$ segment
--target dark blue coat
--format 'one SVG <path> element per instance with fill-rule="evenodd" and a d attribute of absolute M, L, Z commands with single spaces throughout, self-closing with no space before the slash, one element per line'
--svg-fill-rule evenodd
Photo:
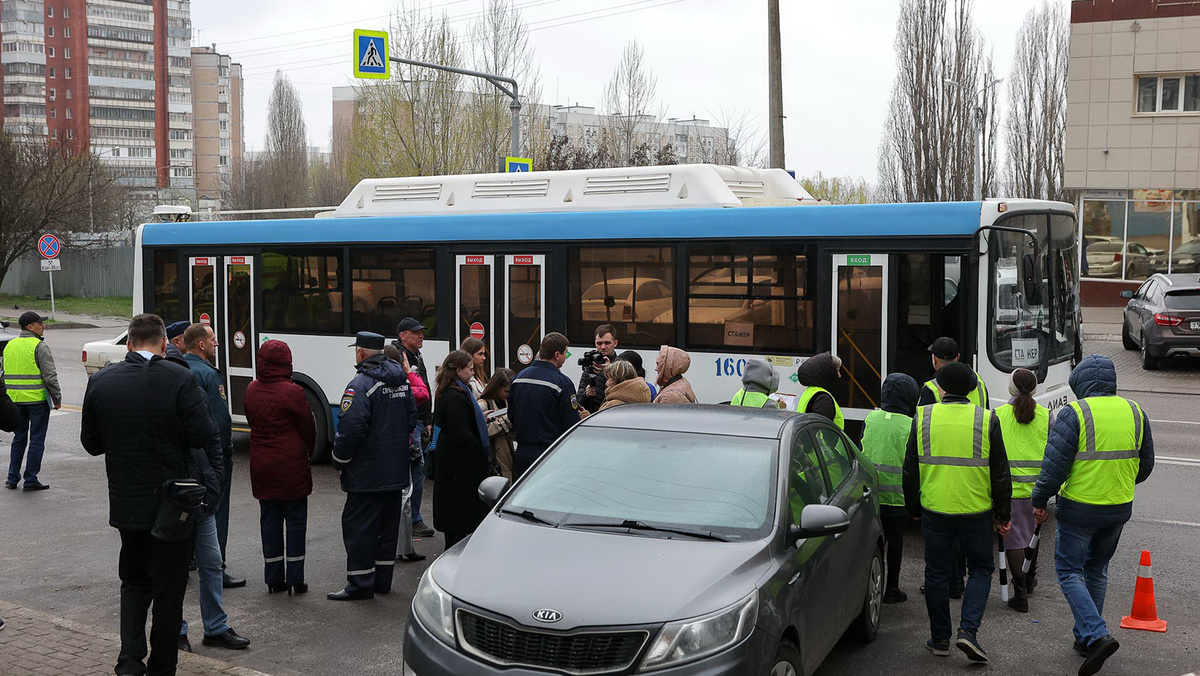
<path fill-rule="evenodd" d="M 579 407 L 573 382 L 551 362 L 539 359 L 527 367 L 513 380 L 508 399 L 508 416 L 513 426 L 514 438 L 519 446 L 544 450 L 552 444 L 568 429 L 580 420 L 578 412 Z"/>
<path fill-rule="evenodd" d="M 416 403 L 401 365 L 381 355 L 374 355 L 357 366 L 358 374 L 348 385 L 343 395 L 331 458 L 340 475 L 342 489 L 348 493 L 401 491 L 408 487 L 410 480 L 409 440 L 417 422 Z"/>
<path fill-rule="evenodd" d="M 1079 446 L 1079 419 L 1072 407 L 1063 407 L 1057 411 L 1049 436 L 1042 467 L 1032 495 L 1032 505 L 1037 508 L 1045 508 L 1050 497 L 1056 495 L 1069 475 Z M 1117 392 L 1116 372 L 1112 361 L 1106 356 L 1092 355 L 1083 359 L 1070 375 L 1069 384 L 1078 399 L 1097 396 L 1114 396 Z M 1088 505 L 1058 496 L 1056 514 L 1059 519 L 1084 527 L 1102 527 L 1123 524 L 1132 516 L 1132 503 L 1116 505 Z M 1142 483 L 1152 472 L 1154 464 L 1153 442 L 1148 417 L 1143 413 L 1143 438 L 1139 453 L 1139 470 L 1135 483 Z"/>
<path fill-rule="evenodd" d="M 213 420 L 219 434 L 223 452 L 227 456 L 232 455 L 233 450 L 231 426 L 232 422 L 226 395 L 223 378 L 219 370 L 214 367 L 201 357 L 192 353 L 185 353 L 183 358 L 201 389 L 205 393 Z"/>

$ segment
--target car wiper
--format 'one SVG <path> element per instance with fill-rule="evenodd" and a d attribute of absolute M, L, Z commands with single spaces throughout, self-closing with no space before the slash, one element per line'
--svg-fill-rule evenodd
<path fill-rule="evenodd" d="M 728 542 L 728 540 L 709 531 L 703 531 L 657 526 L 636 520 L 628 519 L 621 521 L 589 522 L 570 522 L 561 524 L 565 527 L 576 528 L 623 528 L 631 530 L 668 533 L 705 540 Z"/>
<path fill-rule="evenodd" d="M 526 509 L 519 511 L 508 509 L 501 509 L 498 513 L 516 516 L 532 522 L 557 528 L 558 524 L 539 517 L 530 510 Z"/>

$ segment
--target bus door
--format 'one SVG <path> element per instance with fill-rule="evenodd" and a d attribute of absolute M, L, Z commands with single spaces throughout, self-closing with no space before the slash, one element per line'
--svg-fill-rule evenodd
<path fill-rule="evenodd" d="M 888 358 L 886 341 L 888 322 L 888 254 L 834 254 L 833 259 L 832 324 L 834 353 L 844 362 L 835 397 L 850 419 L 862 420 L 870 410 L 879 406 L 882 379 L 888 374 Z"/>
<path fill-rule="evenodd" d="M 220 337 L 216 301 L 217 280 L 219 273 L 218 257 L 189 257 L 189 289 L 190 307 L 189 322 L 209 325 Z M 163 318 L 168 325 L 176 320 L 173 318 Z M 218 363 L 221 355 L 217 355 Z"/>
<path fill-rule="evenodd" d="M 456 257 L 456 297 L 459 313 L 455 334 L 455 348 L 467 337 L 475 337 L 485 343 L 489 357 L 483 368 L 490 374 L 503 366 L 518 372 L 534 360 L 545 330 L 545 257 L 541 254 L 486 255 L 460 255 Z"/>
<path fill-rule="evenodd" d="M 226 395 L 232 415 L 236 417 L 244 416 L 244 397 L 248 384 L 255 378 L 256 345 L 254 319 L 254 260 L 252 256 L 225 256 L 225 266 L 224 289 L 225 311 L 224 332 L 218 336 L 222 348 L 218 351 L 225 356 Z"/>

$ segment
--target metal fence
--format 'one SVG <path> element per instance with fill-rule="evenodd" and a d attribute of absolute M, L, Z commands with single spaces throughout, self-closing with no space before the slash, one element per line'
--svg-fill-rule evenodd
<path fill-rule="evenodd" d="M 59 257 L 63 269 L 53 273 L 55 296 L 96 297 L 132 296 L 134 269 L 134 247 L 115 247 L 96 249 L 66 249 Z M 35 255 L 18 259 L 9 269 L 0 287 L 0 293 L 19 295 L 49 296 L 49 274 L 40 270 L 40 258 Z"/>

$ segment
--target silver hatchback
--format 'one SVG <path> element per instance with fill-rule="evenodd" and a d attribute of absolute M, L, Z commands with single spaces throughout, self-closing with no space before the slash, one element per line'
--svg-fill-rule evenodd
<path fill-rule="evenodd" d="M 1157 369 L 1165 358 L 1200 356 L 1200 274 L 1154 274 L 1135 291 L 1122 291 L 1122 297 L 1129 299 L 1123 314 L 1122 337 L 1123 346 L 1129 350 L 1140 350 L 1142 367 L 1147 370 Z"/>

